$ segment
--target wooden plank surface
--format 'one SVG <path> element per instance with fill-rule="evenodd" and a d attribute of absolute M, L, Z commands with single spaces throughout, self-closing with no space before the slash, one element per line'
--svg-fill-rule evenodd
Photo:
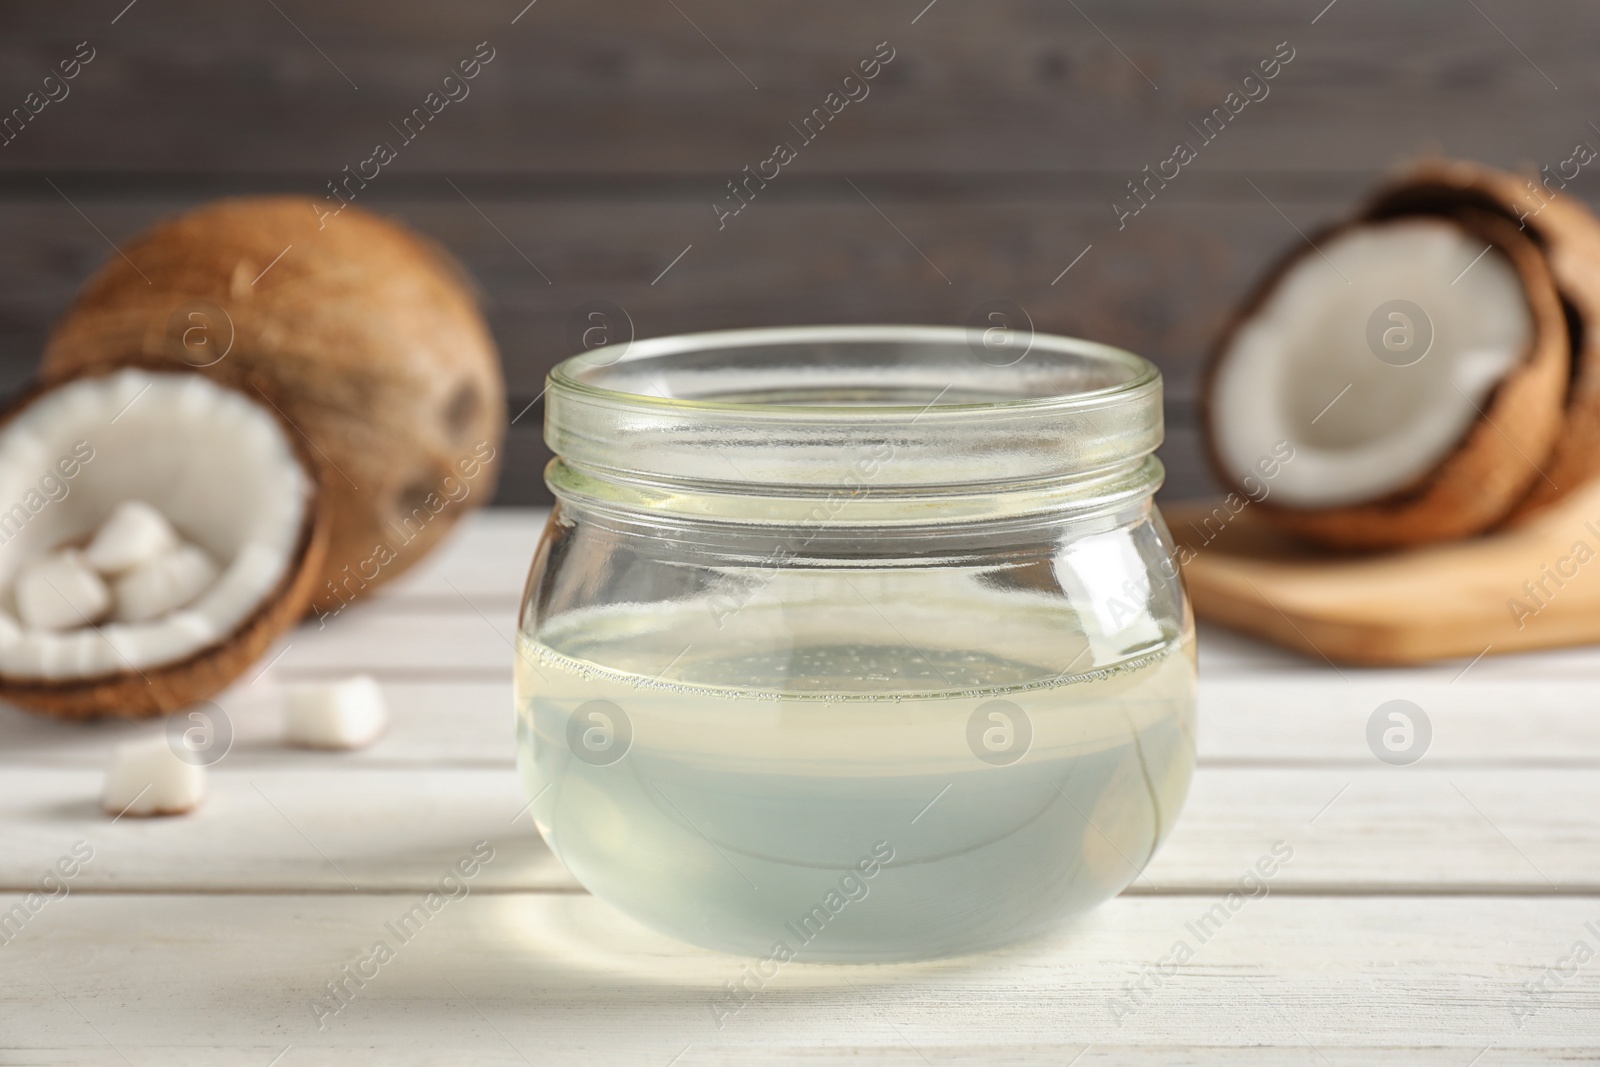
<path fill-rule="evenodd" d="M 25 892 L 72 841 L 87 840 L 97 857 L 74 882 L 74 891 L 424 891 L 451 860 L 460 841 L 492 840 L 503 857 L 479 884 L 498 889 L 576 889 L 522 813 L 527 801 L 512 770 L 355 766 L 333 757 L 261 750 L 214 768 L 204 808 L 186 820 L 107 821 L 97 806 L 102 769 L 8 767 L 0 787 L 0 819 L 14 826 L 0 864 L 0 892 Z M 1172 835 L 1130 894 L 1226 893 L 1255 860 L 1280 839 L 1295 848 L 1295 859 L 1274 879 L 1274 889 L 1301 893 L 1398 892 L 1600 895 L 1600 776 L 1591 768 L 1201 768 Z"/>
<path fill-rule="evenodd" d="M 802 1063 L 1064 1064 L 1092 1046 L 1078 1063 L 1470 1064 L 1591 1062 L 1600 1043 L 1595 977 L 1581 969 L 1516 1026 L 1525 986 L 1591 934 L 1600 904 L 1587 900 L 1299 898 L 1271 896 L 1255 901 L 1133 1002 L 1127 988 L 1157 966 L 1215 898 L 1118 898 L 1054 938 L 992 955 L 920 965 L 854 966 L 788 964 L 718 1029 L 714 1006 L 746 962 L 679 945 L 639 927 L 585 895 L 473 894 L 447 905 L 319 1030 L 314 998 L 415 902 L 413 896 L 74 896 L 48 907 L 0 956 L 0 1016 L 12 1060 L 82 1063 L 129 1061 L 169 1064 L 267 1063 L 287 1047 L 282 1064 L 383 1063 L 695 1064 Z"/>
<path fill-rule="evenodd" d="M 9 907 L 77 840 L 96 849 L 70 888 L 0 947 L 0 1063 L 271 1063 L 548 1063 L 552 1064 L 961 1063 L 1344 1064 L 1557 1063 L 1600 1058 L 1600 982 L 1586 965 L 1562 977 L 1577 941 L 1600 947 L 1600 723 L 1591 710 L 1600 651 L 1577 649 L 1410 669 L 1335 669 L 1219 630 L 1201 634 L 1200 769 L 1172 837 L 1127 893 L 1049 939 L 987 956 L 889 968 L 788 965 L 735 1014 L 713 1009 L 746 962 L 680 945 L 638 927 L 581 891 L 536 836 L 513 770 L 507 637 L 542 513 L 503 511 L 473 516 L 458 538 L 386 596 L 327 625 L 297 630 L 273 669 L 218 699 L 236 728 L 235 749 L 210 771 L 207 803 L 187 819 L 109 821 L 94 806 L 108 747 L 157 725 L 67 725 L 0 710 L 0 906 Z M 281 684 L 328 675 L 346 662 L 366 664 L 381 680 L 395 716 L 390 731 L 368 751 L 345 755 L 291 751 L 279 746 Z M 495 861 L 322 1029 L 310 1004 L 321 988 L 434 883 L 440 870 L 479 839 L 493 843 Z M 1387 699 L 1413 700 L 1434 723 L 1430 750 L 1411 767 L 1384 766 L 1366 746 L 1366 720 Z M 1295 849 L 1269 888 L 1203 944 L 1187 932 L 1277 840 Z M 1161 963 L 1186 937 L 1194 954 L 1186 964 Z"/>
<path fill-rule="evenodd" d="M 1116 170 L 1166 157 L 1173 142 L 1286 41 L 1295 56 L 1228 134 L 1231 167 L 1333 170 L 1378 166 L 1428 140 L 1474 155 L 1540 158 L 1582 134 L 1581 101 L 1600 87 L 1592 61 L 1600 14 L 1580 3 L 1358 5 L 1284 4 L 1266 0 L 1069 5 L 1013 0 L 974 5 L 789 1 L 751 9 L 732 0 L 641 7 L 618 0 L 566 6 L 471 0 L 443 7 L 415 0 L 320 7 L 303 0 L 223 12 L 194 1 L 136 8 L 112 25 L 104 4 L 66 0 L 13 13 L 3 53 L 10 97 L 20 97 L 87 36 L 99 51 L 65 101 L 44 111 L 15 144 L 18 163 L 40 168 L 278 171 L 338 168 L 361 157 L 483 40 L 496 50 L 466 98 L 448 106 L 406 151 L 407 165 L 548 173 L 717 173 L 756 161 L 884 40 L 896 51 L 863 101 L 848 106 L 806 152 L 805 165 L 833 170 L 1001 171 Z"/>
<path fill-rule="evenodd" d="M 1548 676 L 1536 684 L 1539 699 L 1529 702 L 1530 681 L 1487 672 L 1470 683 L 1414 677 L 1403 671 L 1356 671 L 1348 683 L 1308 665 L 1263 677 L 1206 668 L 1197 733 L 1199 760 L 1204 767 L 1371 767 L 1365 732 L 1367 720 L 1379 705 L 1393 699 L 1411 700 L 1433 718 L 1433 737 L 1422 767 L 1590 768 L 1600 764 L 1600 717 L 1594 713 L 1594 683 L 1584 672 L 1600 673 L 1600 661 L 1590 656 L 1588 662 L 1548 660 Z M 392 718 L 387 732 L 371 748 L 338 756 L 339 766 L 510 767 L 511 681 L 393 680 L 382 683 Z M 86 724 L 54 722 L 0 705 L 0 766 L 101 767 L 114 744 L 157 731 L 153 725 L 118 722 Z M 237 763 L 265 764 L 295 755 L 281 749 L 281 693 L 264 681 L 254 688 L 246 683 L 217 698 L 234 726 Z M 1203 648 L 1213 648 L 1233 637 L 1228 632 L 1203 627 Z M 284 672 L 275 676 L 292 685 L 297 676 Z"/>
<path fill-rule="evenodd" d="M 1420 152 L 1439 150 L 1510 167 L 1557 165 L 1594 134 L 1582 102 L 1600 88 L 1590 56 L 1600 37 L 1600 15 L 1574 0 L 1545 4 L 1284 5 L 1273 0 L 1163 0 L 1130 8 L 1002 0 L 990 4 L 778 3 L 755 10 L 723 0 L 641 8 L 618 0 L 570 5 L 471 0 L 442 7 L 413 0 L 318 7 L 301 1 L 222 12 L 193 0 L 137 5 L 120 14 L 83 0 L 12 11 L 0 45 L 0 100 L 16 107 L 84 39 L 96 50 L 64 99 L 46 106 L 0 153 L 0 392 L 14 390 L 30 376 L 50 326 L 95 267 L 150 221 L 215 196 L 263 191 L 323 195 L 327 181 L 361 160 L 482 40 L 496 57 L 357 200 L 411 223 L 458 255 L 478 281 L 508 370 L 512 415 L 534 402 L 550 364 L 569 353 L 567 320 L 582 302 L 602 297 L 627 309 L 640 335 L 799 322 L 964 322 L 979 304 L 1001 297 L 1025 306 L 1039 329 L 1119 343 L 1153 358 L 1170 378 L 1170 495 L 1196 497 L 1214 487 L 1193 445 L 1191 380 L 1216 327 L 1266 261 L 1348 205 L 1385 170 Z M 723 229 L 710 205 L 882 40 L 897 50 L 864 99 L 851 105 Z M 1249 105 L 1123 229 L 1110 205 L 1208 114 L 1284 41 L 1295 52 L 1262 99 Z M 506 503 L 547 503 L 536 406 L 513 431 L 500 497 Z M 1600 189 L 1584 174 L 1565 193 L 1595 202 Z"/>
<path fill-rule="evenodd" d="M 549 498 L 541 478 L 550 454 L 541 442 L 543 376 L 570 351 L 569 320 L 588 302 L 601 297 L 625 309 L 638 338 L 705 329 L 800 323 L 895 322 L 965 324 L 979 305 L 1002 296 L 1024 306 L 1039 331 L 1098 338 L 1151 356 L 1168 374 L 1171 444 L 1162 451 L 1174 490 L 1191 494 L 1208 483 L 1193 436 L 1190 402 L 1195 363 L 1235 296 L 1293 234 L 1292 228 L 1240 178 L 1223 196 L 1178 190 L 1150 226 L 1107 241 L 1096 236 L 1109 216 L 1101 196 L 1025 196 L 978 204 L 863 180 L 870 204 L 838 176 L 814 196 L 779 199 L 720 234 L 701 200 L 655 194 L 642 199 L 527 200 L 515 190 L 482 191 L 465 178 L 458 183 L 476 208 L 437 177 L 423 196 L 378 193 L 371 205 L 407 221 L 467 261 L 484 293 L 488 316 L 504 358 L 514 424 L 500 467 L 502 501 L 529 503 Z M 8 208 L 0 195 L 0 277 L 19 279 L 0 291 L 0 390 L 15 389 L 30 377 L 52 327 L 88 275 L 112 252 L 105 240 L 122 243 L 147 225 L 192 203 L 193 198 L 90 189 L 63 176 L 68 203 L 41 178 Z M 1322 194 L 1307 200 L 1263 177 L 1264 186 L 1305 227 L 1334 215 L 1343 201 Z M 819 255 L 772 257 L 772 248 L 807 248 L 827 241 Z M 1093 241 L 1098 245 L 1057 285 L 1050 284 Z M 657 283 L 663 269 L 690 244 L 695 247 Z"/>
<path fill-rule="evenodd" d="M 1297 236 L 1283 217 L 1238 176 L 1203 187 L 1178 188 L 1120 235 L 1101 192 L 1026 191 L 986 203 L 864 178 L 857 182 L 870 204 L 839 176 L 801 196 L 778 195 L 720 233 L 703 199 L 656 192 L 637 198 L 529 200 L 516 190 L 457 182 L 488 219 L 437 177 L 406 195 L 374 196 L 376 209 L 403 219 L 471 263 L 503 354 L 512 400 L 533 401 L 551 364 L 571 353 L 568 321 L 585 302 L 602 296 L 626 310 L 637 337 L 742 326 L 879 322 L 964 324 L 979 305 L 1002 296 L 1020 303 L 1041 331 L 1086 336 L 1130 348 L 1164 363 L 1175 401 L 1190 400 L 1191 363 L 1255 273 Z M 0 199 L 0 276 L 19 280 L 2 295 L 1 343 L 31 367 L 46 333 L 88 275 L 113 252 L 95 228 L 119 243 L 187 204 L 187 198 L 82 185 L 67 175 L 57 183 L 74 201 L 69 205 L 42 180 L 15 193 L 11 211 Z M 1336 216 L 1353 193 L 1301 192 L 1291 179 L 1260 176 L 1258 184 L 1305 229 Z M 771 249 L 813 247 L 825 237 L 828 246 L 813 256 L 774 257 Z M 1050 284 L 1092 242 L 1096 245 L 1058 284 Z M 662 278 L 662 270 L 690 244 L 694 247 Z"/>

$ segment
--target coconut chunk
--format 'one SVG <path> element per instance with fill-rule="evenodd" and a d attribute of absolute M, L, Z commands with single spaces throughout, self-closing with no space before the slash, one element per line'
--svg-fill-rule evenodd
<path fill-rule="evenodd" d="M 23 566 L 15 585 L 15 597 L 18 613 L 25 626 L 36 629 L 59 630 L 85 626 L 99 619 L 111 604 L 111 595 L 104 582 L 77 551 L 67 551 L 52 554 Z"/>
<path fill-rule="evenodd" d="M 218 575 L 218 567 L 203 550 L 191 544 L 181 544 L 152 560 L 138 566 L 117 580 L 114 587 L 115 606 L 114 617 L 119 622 L 135 623 L 157 618 L 189 603 L 214 582 Z"/>
<path fill-rule="evenodd" d="M 329 749 L 353 749 L 365 747 L 379 736 L 387 722 L 386 704 L 377 682 L 371 676 L 359 675 L 333 683 L 295 686 L 288 690 L 285 713 L 285 735 L 288 743 L 302 747 Z"/>
<path fill-rule="evenodd" d="M 88 563 L 105 575 L 119 575 L 141 564 L 147 563 L 178 545 L 179 539 L 168 520 L 159 510 L 140 500 L 129 500 L 118 504 L 98 530 L 84 553 Z"/>
<path fill-rule="evenodd" d="M 200 803 L 204 790 L 204 768 L 181 759 L 172 749 L 164 737 L 120 744 L 114 752 L 106 777 L 102 797 L 102 807 L 108 814 L 141 816 L 182 814 L 192 810 Z"/>

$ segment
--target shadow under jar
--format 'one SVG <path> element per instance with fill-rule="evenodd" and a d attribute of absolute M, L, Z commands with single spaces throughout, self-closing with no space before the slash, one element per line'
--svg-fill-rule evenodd
<path fill-rule="evenodd" d="M 1098 344 L 1039 335 L 1015 365 L 991 367 L 958 327 L 824 327 L 735 331 L 638 341 L 607 366 L 592 354 L 563 362 L 550 376 L 546 437 L 557 456 L 546 474 L 558 501 L 533 563 L 521 614 L 516 683 L 520 769 L 541 834 L 583 886 L 646 925 L 686 941 L 739 954 L 818 961 L 886 961 L 973 952 L 1031 937 L 1117 893 L 1140 873 L 1176 818 L 1193 772 L 1196 677 L 1192 618 L 1153 493 L 1161 481 L 1161 377 L 1144 359 Z"/>

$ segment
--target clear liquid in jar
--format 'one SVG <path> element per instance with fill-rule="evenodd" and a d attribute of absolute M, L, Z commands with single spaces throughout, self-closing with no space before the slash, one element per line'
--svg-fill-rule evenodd
<path fill-rule="evenodd" d="M 1136 877 L 1170 827 L 1187 791 L 1194 761 L 1195 669 L 1191 634 L 1173 635 L 1111 665 L 1073 672 L 1087 647 L 1009 614 L 991 650 L 946 646 L 973 616 L 925 610 L 893 627 L 851 627 L 796 607 L 777 614 L 747 610 L 721 631 L 707 630 L 704 609 L 634 607 L 571 613 L 540 635 L 520 637 L 516 687 L 520 770 L 539 831 L 574 876 L 591 892 L 667 935 L 743 955 L 830 961 L 911 959 L 982 950 L 1030 937 L 1119 892 Z"/>

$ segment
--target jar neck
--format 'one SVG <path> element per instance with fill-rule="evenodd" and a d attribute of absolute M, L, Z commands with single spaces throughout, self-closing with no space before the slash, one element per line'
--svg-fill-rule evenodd
<path fill-rule="evenodd" d="M 981 521 L 1115 509 L 1152 494 L 1163 476 L 1153 454 L 1162 439 L 1161 379 L 1152 365 L 1128 353 L 1091 342 L 1032 334 L 1015 361 L 1000 367 L 978 359 L 967 331 L 947 327 L 851 326 L 733 331 L 635 342 L 604 365 L 580 355 L 554 368 L 546 395 L 546 440 L 557 457 L 546 477 L 558 498 L 592 509 L 678 517 L 685 521 L 780 524 L 813 522 L 870 527 Z"/>
<path fill-rule="evenodd" d="M 896 484 L 875 479 L 875 467 L 865 466 L 858 480 L 836 485 L 796 486 L 753 486 L 749 483 L 668 480 L 631 472 L 589 467 L 558 456 L 548 467 L 545 480 L 557 498 L 570 508 L 636 521 L 793 526 L 823 525 L 850 528 L 902 528 L 959 523 L 1031 523 L 1076 520 L 1118 511 L 1150 499 L 1163 482 L 1164 468 L 1153 455 L 1136 461 L 1084 475 L 1065 478 L 936 486 Z"/>

